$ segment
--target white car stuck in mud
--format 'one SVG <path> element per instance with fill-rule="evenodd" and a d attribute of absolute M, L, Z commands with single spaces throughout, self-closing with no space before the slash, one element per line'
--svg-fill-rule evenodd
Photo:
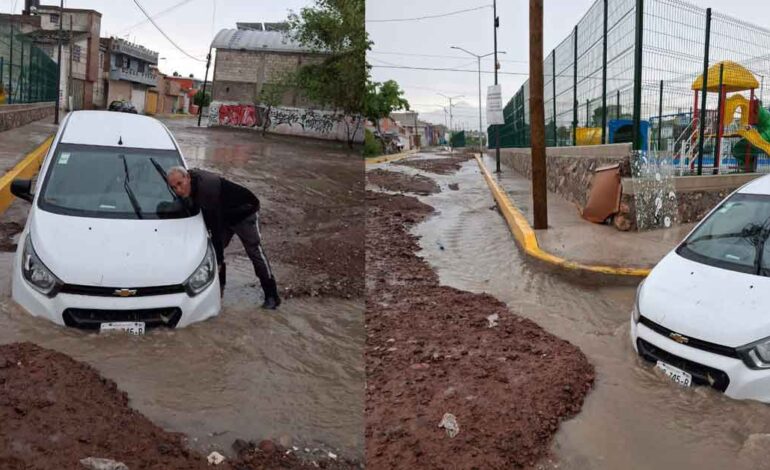
<path fill-rule="evenodd" d="M 85 329 L 118 330 L 139 333 L 150 327 L 182 327 L 218 314 L 221 305 L 215 256 L 201 215 L 193 212 L 180 202 L 165 182 L 165 170 L 185 163 L 176 142 L 164 124 L 149 117 L 102 111 L 78 111 L 69 114 L 62 123 L 35 181 L 15 180 L 12 184 L 13 194 L 32 203 L 28 218 L 19 240 L 12 274 L 12 294 L 14 300 L 33 315 L 44 317 L 56 323 Z"/>
<path fill-rule="evenodd" d="M 732 397 L 770 402 L 770 240 L 770 176 L 765 176 L 747 184 L 725 199 L 693 230 L 679 246 L 663 258 L 639 287 L 631 322 L 631 336 L 634 347 L 641 357 L 653 363 L 675 381 L 683 385 L 699 384 L 711 386 Z"/>

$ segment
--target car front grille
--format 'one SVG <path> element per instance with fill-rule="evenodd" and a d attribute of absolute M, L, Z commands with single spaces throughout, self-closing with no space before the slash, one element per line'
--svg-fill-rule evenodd
<path fill-rule="evenodd" d="M 144 322 L 146 328 L 164 327 L 175 328 L 181 318 L 182 312 L 180 308 L 176 307 L 168 307 L 166 308 L 124 310 L 108 310 L 73 308 L 66 309 L 63 313 L 63 318 L 65 325 L 72 327 L 83 329 L 99 329 L 101 323 L 114 322 Z"/>
<path fill-rule="evenodd" d="M 164 295 L 182 293 L 186 291 L 184 286 L 180 284 L 175 285 L 127 288 L 91 286 L 68 284 L 63 284 L 59 292 L 69 294 L 91 296 L 114 297 L 138 297 Z"/>
<path fill-rule="evenodd" d="M 710 386 L 722 392 L 726 390 L 729 385 L 730 380 L 728 375 L 723 371 L 700 364 L 680 357 L 672 354 L 638 337 L 637 342 L 637 348 L 640 356 L 647 361 L 654 363 L 660 361 L 683 370 L 691 374 L 694 383 L 700 385 L 705 385 Z"/>
<path fill-rule="evenodd" d="M 725 346 L 690 337 L 685 335 L 681 335 L 663 326 L 658 324 L 643 316 L 640 317 L 640 323 L 641 323 L 657 333 L 670 339 L 674 336 L 678 336 L 680 338 L 687 338 L 685 344 L 690 347 L 732 358 L 741 358 L 736 349 L 732 347 Z"/>

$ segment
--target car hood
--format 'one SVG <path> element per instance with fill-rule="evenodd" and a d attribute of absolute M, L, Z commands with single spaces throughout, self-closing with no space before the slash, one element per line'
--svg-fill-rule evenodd
<path fill-rule="evenodd" d="M 642 315 L 656 323 L 682 335 L 726 346 L 737 347 L 770 336 L 770 278 L 727 270 L 695 262 L 682 257 L 671 251 L 653 270 L 645 281 L 639 295 L 639 308 Z"/>
<path fill-rule="evenodd" d="M 112 287 L 143 287 L 179 284 L 185 281 L 199 265 L 205 254 L 208 242 L 205 227 L 201 215 L 180 219 L 143 220 L 108 219 L 67 216 L 34 209 L 28 226 L 36 253 L 48 268 L 65 283 L 82 285 Z"/>

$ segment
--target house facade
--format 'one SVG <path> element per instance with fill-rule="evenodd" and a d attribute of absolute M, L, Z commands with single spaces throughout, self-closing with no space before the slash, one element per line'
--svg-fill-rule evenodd
<path fill-rule="evenodd" d="M 158 82 L 157 68 L 158 60 L 158 53 L 140 45 L 132 43 L 122 38 L 101 38 L 104 47 L 103 68 L 103 76 L 106 83 L 106 100 L 107 104 L 117 100 L 123 100 L 132 102 L 139 113 L 145 113 L 146 107 L 149 107 L 150 114 L 157 112 L 157 102 L 150 96 L 148 102 L 148 91 L 152 88 L 157 88 Z"/>

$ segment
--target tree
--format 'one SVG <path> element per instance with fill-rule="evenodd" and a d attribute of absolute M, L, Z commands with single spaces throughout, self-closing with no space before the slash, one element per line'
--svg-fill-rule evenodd
<path fill-rule="evenodd" d="M 189 78 L 194 78 L 194 74 L 190 73 L 192 74 L 189 74 Z"/>
<path fill-rule="evenodd" d="M 351 134 L 349 120 L 345 119 L 348 130 L 348 144 L 352 147 L 353 139 L 361 125 L 361 116 L 364 111 L 364 98 L 369 69 L 365 59 L 366 52 L 372 44 L 365 29 L 365 0 L 315 0 L 315 6 L 302 8 L 299 13 L 291 12 L 288 19 L 290 37 L 314 51 L 325 54 L 321 62 L 304 65 L 297 71 L 295 79 L 298 87 L 308 99 L 322 106 L 329 106 L 341 111 L 346 115 L 355 117 L 355 128 Z"/>
<path fill-rule="evenodd" d="M 193 101 L 194 105 L 201 107 L 208 107 L 211 102 L 211 97 L 210 93 L 206 93 L 204 98 L 203 90 L 199 90 L 193 97 Z"/>
<path fill-rule="evenodd" d="M 389 80 L 383 83 L 377 82 L 368 82 L 366 92 L 364 106 L 364 115 L 375 124 L 378 131 L 380 131 L 380 119 L 389 117 L 392 112 L 400 110 L 410 110 L 409 102 L 403 97 L 403 92 L 395 80 Z"/>
<path fill-rule="evenodd" d="M 274 107 L 281 104 L 283 97 L 293 86 L 292 77 L 287 76 L 274 83 L 267 83 L 263 84 L 258 97 L 256 101 L 265 108 L 262 120 L 262 127 L 263 135 L 265 135 L 270 123 L 270 117 L 273 106 Z"/>
<path fill-rule="evenodd" d="M 172 75 L 175 77 L 180 77 L 180 74 L 176 71 L 174 71 Z"/>

